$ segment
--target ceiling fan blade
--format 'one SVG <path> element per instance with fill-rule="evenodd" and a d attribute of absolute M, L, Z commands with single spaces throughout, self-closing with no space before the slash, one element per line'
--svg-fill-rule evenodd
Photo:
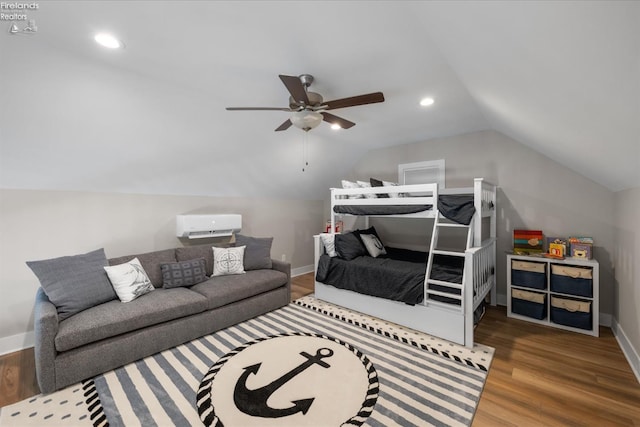
<path fill-rule="evenodd" d="M 282 81 L 291 95 L 295 101 L 304 103 L 304 105 L 308 105 L 310 103 L 307 94 L 306 90 L 299 77 L 293 76 L 279 75 L 279 77 Z"/>
<path fill-rule="evenodd" d="M 381 91 L 373 93 L 362 95 L 325 102 L 322 104 L 328 106 L 328 110 L 355 106 L 375 103 L 384 102 L 384 97 Z"/>
<path fill-rule="evenodd" d="M 355 123 L 329 113 L 325 112 L 320 112 L 323 116 L 323 120 L 329 123 L 334 124 L 338 124 L 341 128 L 346 129 L 348 129 L 356 125 L 355 124 Z"/>
<path fill-rule="evenodd" d="M 226 110 L 232 111 L 249 110 L 274 110 L 291 112 L 294 111 L 289 108 L 271 107 L 226 107 Z"/>
<path fill-rule="evenodd" d="M 279 127 L 274 130 L 276 131 L 280 131 L 287 130 L 292 124 L 291 120 L 287 119 L 286 121 L 282 123 Z"/>

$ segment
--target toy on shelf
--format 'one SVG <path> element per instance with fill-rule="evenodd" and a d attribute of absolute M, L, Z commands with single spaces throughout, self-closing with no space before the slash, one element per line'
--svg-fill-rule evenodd
<path fill-rule="evenodd" d="M 560 259 L 564 259 L 567 254 L 567 239 L 563 237 L 547 237 L 547 252 L 546 256 L 550 258 Z"/>
<path fill-rule="evenodd" d="M 538 230 L 514 230 L 514 244 L 513 253 L 519 255 L 534 255 L 536 254 L 541 255 L 543 252 L 543 244 L 544 240 L 542 231 Z"/>
<path fill-rule="evenodd" d="M 571 256 L 575 258 L 588 259 L 592 259 L 593 238 L 589 237 L 570 237 L 569 240 L 570 246 Z"/>

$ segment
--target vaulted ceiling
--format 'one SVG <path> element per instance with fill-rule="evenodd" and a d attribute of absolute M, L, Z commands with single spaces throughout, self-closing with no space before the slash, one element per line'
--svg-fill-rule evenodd
<path fill-rule="evenodd" d="M 0 186 L 7 188 L 38 188 L 149 193 L 319 198 L 368 150 L 487 129 L 499 131 L 615 191 L 640 186 L 640 2 L 552 2 L 252 1 L 45 1 L 27 15 L 38 24 L 37 34 L 0 35 L 2 89 L 0 108 Z M 307 73 L 316 76 L 311 88 L 329 100 L 382 90 L 386 102 L 331 111 L 357 124 L 352 129 L 334 131 L 325 123 L 307 134 L 294 127 L 284 132 L 273 132 L 289 115 L 281 111 L 228 112 L 227 106 L 288 106 L 288 94 L 277 74 L 297 75 Z M 91 40 L 96 31 L 111 31 L 125 42 L 125 50 L 107 51 Z M 435 104 L 427 108 L 417 105 L 422 97 L 433 96 Z M 310 164 L 302 173 L 305 158 Z"/>

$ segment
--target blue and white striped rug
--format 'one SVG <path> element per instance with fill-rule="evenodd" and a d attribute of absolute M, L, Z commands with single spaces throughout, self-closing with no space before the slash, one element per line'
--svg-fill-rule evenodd
<path fill-rule="evenodd" d="M 412 331 L 408 334 L 398 327 L 381 328 L 374 325 L 380 320 L 357 314 L 357 321 L 339 309 L 327 309 L 327 305 L 308 297 L 283 308 L 104 374 L 84 383 L 83 397 L 92 413 L 81 420 L 89 425 L 132 426 L 198 426 L 202 425 L 309 426 L 355 425 L 382 426 L 470 425 L 484 385 L 493 353 L 489 347 L 468 349 Z M 11 425 L 10 407 L 3 410 L 2 425 Z M 67 425 L 77 425 L 73 415 Z M 56 413 L 50 420 L 60 419 Z"/>

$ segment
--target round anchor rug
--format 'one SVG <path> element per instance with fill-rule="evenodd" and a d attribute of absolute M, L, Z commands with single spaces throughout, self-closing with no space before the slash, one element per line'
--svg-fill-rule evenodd
<path fill-rule="evenodd" d="M 202 380 L 197 395 L 197 407 L 201 419 L 206 426 L 257 426 L 264 427 L 361 425 L 371 413 L 378 397 L 379 385 L 376 369 L 366 356 L 350 344 L 336 338 L 298 332 L 257 339 L 237 348 L 220 358 L 209 370 Z"/>

